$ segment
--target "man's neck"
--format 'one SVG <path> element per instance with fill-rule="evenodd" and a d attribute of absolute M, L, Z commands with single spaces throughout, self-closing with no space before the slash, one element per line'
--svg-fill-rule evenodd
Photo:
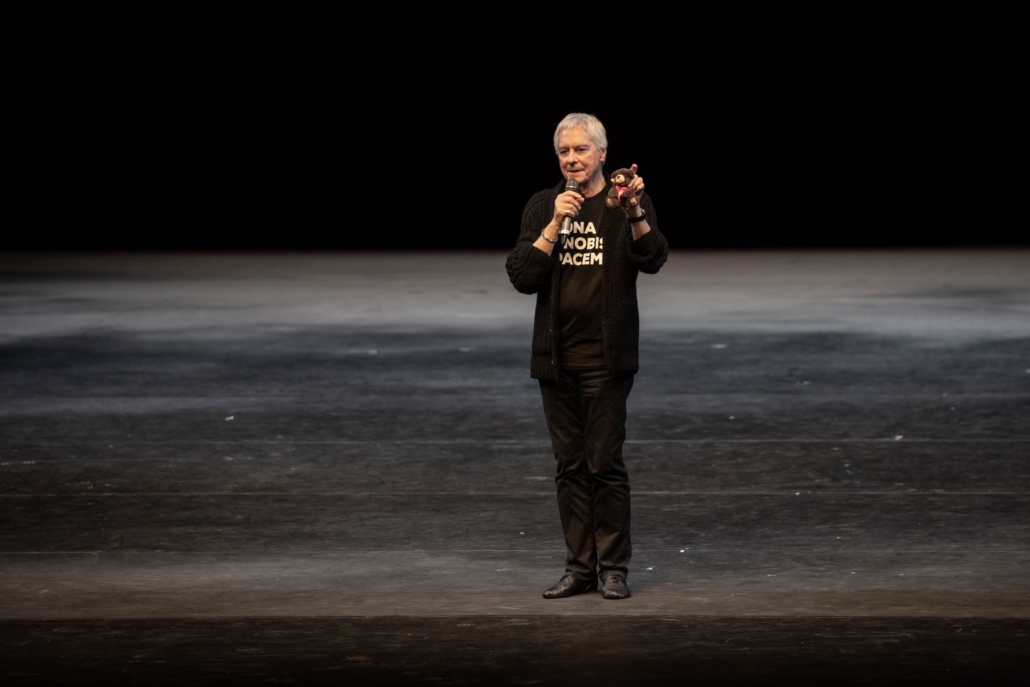
<path fill-rule="evenodd" d="M 605 188 L 606 182 L 602 170 L 601 170 L 588 180 L 580 190 L 580 191 L 585 198 L 589 198 L 599 193 Z"/>

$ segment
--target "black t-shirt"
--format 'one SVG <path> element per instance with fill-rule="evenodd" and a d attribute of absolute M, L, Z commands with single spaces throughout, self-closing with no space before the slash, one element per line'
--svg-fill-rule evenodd
<path fill-rule="evenodd" d="M 599 231 L 601 218 L 605 205 L 606 193 L 603 187 L 600 192 L 585 200 L 580 211 L 571 224 L 571 233 L 567 236 L 559 236 L 560 312 L 560 367 L 582 369 L 605 367 L 601 323 L 601 289 L 603 254 L 603 241 Z"/>

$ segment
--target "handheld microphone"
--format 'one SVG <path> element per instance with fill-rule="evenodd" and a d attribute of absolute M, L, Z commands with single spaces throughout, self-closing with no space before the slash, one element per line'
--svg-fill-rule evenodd
<path fill-rule="evenodd" d="M 560 235 L 569 235 L 571 231 L 570 227 L 572 216 L 567 215 L 563 219 L 560 230 Z M 566 183 L 565 187 L 565 191 L 574 191 L 579 193 L 580 189 L 579 183 L 573 178 L 569 178 Z"/>

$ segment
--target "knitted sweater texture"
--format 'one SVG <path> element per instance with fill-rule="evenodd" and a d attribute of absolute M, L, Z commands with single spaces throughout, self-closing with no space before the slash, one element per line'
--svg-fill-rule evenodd
<path fill-rule="evenodd" d="M 668 243 L 659 230 L 653 205 L 646 191 L 639 200 L 647 214 L 650 231 L 634 241 L 630 225 L 623 209 L 604 207 L 598 231 L 604 242 L 601 295 L 602 331 L 605 363 L 609 372 L 638 371 L 639 314 L 636 290 L 637 272 L 656 274 L 668 258 Z M 559 242 L 550 255 L 532 245 L 552 218 L 555 199 L 565 188 L 564 178 L 556 187 L 535 193 L 524 208 L 519 239 L 505 262 L 510 281 L 518 292 L 537 295 L 529 376 L 562 383 L 558 353 L 560 277 Z"/>

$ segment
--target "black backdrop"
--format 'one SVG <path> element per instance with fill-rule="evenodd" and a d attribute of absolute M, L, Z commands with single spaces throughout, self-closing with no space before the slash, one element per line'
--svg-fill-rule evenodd
<path fill-rule="evenodd" d="M 251 5 L 227 6 L 218 14 L 111 14 L 45 18 L 23 25 L 10 108 L 17 114 L 17 220 L 3 242 L 8 249 L 507 249 L 515 239 L 523 205 L 530 194 L 561 179 L 550 142 L 555 124 L 569 111 L 594 112 L 608 126 L 610 168 L 638 163 L 673 249 L 957 245 L 1026 245 L 1026 112 L 1019 99 L 1027 84 L 1025 34 L 1015 12 L 975 11 L 944 15 L 938 4 L 856 11 L 834 3 L 700 6 L 661 15 L 641 5 L 620 10 L 489 8 L 486 15 L 456 6 L 351 10 L 315 16 L 259 16 Z"/>

